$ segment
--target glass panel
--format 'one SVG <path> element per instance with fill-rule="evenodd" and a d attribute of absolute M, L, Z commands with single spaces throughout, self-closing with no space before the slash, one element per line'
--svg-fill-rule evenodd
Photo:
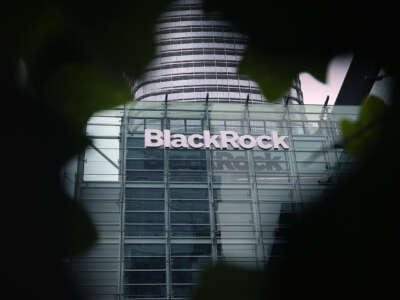
<path fill-rule="evenodd" d="M 165 245 L 163 244 L 125 244 L 125 251 L 124 253 L 126 257 L 135 256 L 165 256 Z"/>
<path fill-rule="evenodd" d="M 126 271 L 124 272 L 125 280 L 126 282 L 133 283 L 164 283 L 165 285 L 165 271 Z"/>
<path fill-rule="evenodd" d="M 260 217 L 262 225 L 263 224 L 270 224 L 272 225 L 277 224 L 279 219 L 280 215 L 279 213 L 260 213 Z"/>
<path fill-rule="evenodd" d="M 325 161 L 325 153 L 323 152 L 319 152 L 315 151 L 311 152 L 303 152 L 295 151 L 296 159 L 299 162 L 304 162 L 308 161 L 313 162 L 321 162 Z"/>
<path fill-rule="evenodd" d="M 200 272 L 192 271 L 173 271 L 172 274 L 172 282 L 177 283 L 195 283 L 198 281 Z"/>
<path fill-rule="evenodd" d="M 257 183 L 266 184 L 286 184 L 290 182 L 290 180 L 289 176 L 286 176 L 286 174 L 263 173 L 261 173 L 257 172 L 256 177 Z"/>
<path fill-rule="evenodd" d="M 175 237 L 206 237 L 210 236 L 210 226 L 206 225 L 193 225 L 189 224 L 191 225 L 173 225 L 171 226 L 172 236 Z"/>
<path fill-rule="evenodd" d="M 208 211 L 209 209 L 209 205 L 208 201 L 198 201 L 200 200 L 195 201 L 191 201 L 187 200 L 183 201 L 179 201 L 175 200 L 176 201 L 171 201 L 171 207 L 170 205 L 171 210 L 180 211 Z"/>
<path fill-rule="evenodd" d="M 125 270 L 134 269 L 165 269 L 165 258 L 161 257 L 138 257 L 140 258 L 134 257 L 129 257 L 125 259 Z"/>
<path fill-rule="evenodd" d="M 171 252 L 173 256 L 210 256 L 211 254 L 211 245 L 209 244 L 172 244 L 171 247 Z"/>
<path fill-rule="evenodd" d="M 257 161 L 263 161 L 261 160 L 270 161 L 285 161 L 286 159 L 286 153 L 284 152 L 276 152 L 258 151 L 253 151 L 253 159 Z"/>
<path fill-rule="evenodd" d="M 217 211 L 220 212 L 251 212 L 251 207 L 250 203 L 241 203 L 223 202 L 218 202 L 217 205 Z"/>
<path fill-rule="evenodd" d="M 281 212 L 281 208 L 282 204 L 280 203 L 270 203 L 260 202 L 259 204 L 260 212 L 274 212 L 279 213 Z"/>
<path fill-rule="evenodd" d="M 163 181 L 164 178 L 163 171 L 127 171 L 126 178 L 127 181 Z"/>
<path fill-rule="evenodd" d="M 213 175 L 213 179 L 215 183 L 248 183 L 249 181 L 249 174 L 247 173 L 224 173 L 218 172 L 220 173 L 214 173 Z"/>
<path fill-rule="evenodd" d="M 200 133 L 202 130 L 202 121 L 200 120 L 186 120 L 187 132 L 190 133 Z"/>
<path fill-rule="evenodd" d="M 199 224 L 205 224 L 209 223 L 209 213 L 200 213 L 194 212 L 196 213 L 182 212 L 177 213 L 173 212 L 175 213 L 171 213 L 171 222 L 176 224 L 178 223 Z"/>
<path fill-rule="evenodd" d="M 268 171 L 279 172 L 286 171 L 288 170 L 288 166 L 286 162 L 270 161 L 256 161 L 254 164 L 254 168 L 256 172 L 264 172 Z"/>
<path fill-rule="evenodd" d="M 134 296 L 138 298 L 150 298 L 157 297 L 157 298 L 166 296 L 166 287 L 163 285 L 125 285 L 124 288 L 124 293 L 128 296 Z"/>
<path fill-rule="evenodd" d="M 163 169 L 164 165 L 164 161 L 162 160 L 127 160 L 126 163 L 126 168 L 129 169 Z"/>
<path fill-rule="evenodd" d="M 250 190 L 248 189 L 214 189 L 214 199 L 217 200 L 249 200 L 250 198 Z"/>
<path fill-rule="evenodd" d="M 127 188 L 126 191 L 126 197 L 132 199 L 164 199 L 164 189 L 158 188 Z"/>
<path fill-rule="evenodd" d="M 169 174 L 169 178 L 171 182 L 207 182 L 207 173 L 205 172 L 198 172 L 178 171 L 170 171 Z"/>
<path fill-rule="evenodd" d="M 176 258 L 172 258 L 172 269 L 201 269 L 208 265 L 212 263 L 212 259 L 207 257 L 174 257 Z"/>
<path fill-rule="evenodd" d="M 234 239 L 243 238 L 254 238 L 255 232 L 255 230 L 253 226 L 247 226 L 243 224 L 237 225 L 221 225 L 219 224 L 217 225 L 219 237 L 222 238 L 236 238 Z"/>
<path fill-rule="evenodd" d="M 229 257 L 229 256 L 234 257 L 255 257 L 255 248 L 256 246 L 252 244 L 218 244 L 217 250 L 218 256 L 222 256 Z"/>
<path fill-rule="evenodd" d="M 125 225 L 125 235 L 128 237 L 136 237 L 140 236 L 145 237 L 153 237 L 164 236 L 165 232 L 165 228 L 164 225 Z"/>
<path fill-rule="evenodd" d="M 189 150 L 180 150 L 174 149 L 176 150 L 169 150 L 169 155 L 170 159 L 185 159 L 183 160 L 190 159 L 205 159 L 205 153 L 207 153 L 203 150 L 197 150 L 193 149 Z"/>
<path fill-rule="evenodd" d="M 126 210 L 157 210 L 161 211 L 164 210 L 164 201 L 141 200 L 131 201 L 132 200 L 127 200 L 126 203 Z"/>
<path fill-rule="evenodd" d="M 127 212 L 125 215 L 125 221 L 129 223 L 164 223 L 164 213 L 162 212 Z"/>
<path fill-rule="evenodd" d="M 175 199 L 179 200 L 186 199 L 192 200 L 199 199 L 208 199 L 208 190 L 206 189 L 190 189 L 184 188 L 180 189 L 176 188 L 171 188 L 169 191 L 170 195 L 169 195 L 171 199 Z"/>
<path fill-rule="evenodd" d="M 294 141 L 294 146 L 293 148 L 297 150 L 316 150 L 316 151 L 324 149 L 323 148 L 323 142 L 321 141 Z"/>
<path fill-rule="evenodd" d="M 258 190 L 259 200 L 274 200 L 287 201 L 291 199 L 291 190 L 287 190 L 281 189 L 283 190 L 271 189 L 260 189 Z"/>
<path fill-rule="evenodd" d="M 148 159 L 163 159 L 163 149 L 128 149 L 127 152 L 127 158 L 131 158 Z"/>
<path fill-rule="evenodd" d="M 173 295 L 174 297 L 185 298 L 189 297 L 193 291 L 195 287 L 194 285 L 173 285 L 172 290 Z"/>
<path fill-rule="evenodd" d="M 144 137 L 139 137 L 135 138 L 131 137 L 128 137 L 127 140 L 127 147 L 136 147 L 143 148 L 144 146 Z"/>
<path fill-rule="evenodd" d="M 231 224 L 235 223 L 238 224 L 242 224 L 247 225 L 252 223 L 252 215 L 250 214 L 243 214 L 223 213 L 218 213 L 217 216 L 217 222 L 220 224 Z"/>
<path fill-rule="evenodd" d="M 184 120 L 170 120 L 169 123 L 170 129 L 172 133 L 184 133 L 185 131 L 185 124 Z"/>
<path fill-rule="evenodd" d="M 237 161 L 233 159 L 232 160 L 224 159 L 222 160 L 213 160 L 213 170 L 216 171 L 220 170 L 223 171 L 247 171 L 248 169 L 248 162 L 246 161 Z"/>
<path fill-rule="evenodd" d="M 170 159 L 169 164 L 170 169 L 175 170 L 205 170 L 207 169 L 207 165 L 205 160 L 171 160 Z"/>
<path fill-rule="evenodd" d="M 161 120 L 159 119 L 145 119 L 146 128 L 155 129 L 161 129 Z"/>
<path fill-rule="evenodd" d="M 144 120 L 142 119 L 129 119 L 128 123 L 128 127 L 127 130 L 129 133 L 140 132 L 144 132 Z"/>
<path fill-rule="evenodd" d="M 297 163 L 297 167 L 300 172 L 323 172 L 325 173 L 329 168 L 327 164 L 328 163 L 309 162 L 306 162 L 302 163 Z"/>

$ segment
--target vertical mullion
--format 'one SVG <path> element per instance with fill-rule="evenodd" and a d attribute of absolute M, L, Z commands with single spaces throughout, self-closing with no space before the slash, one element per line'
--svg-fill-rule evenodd
<path fill-rule="evenodd" d="M 218 247 L 217 240 L 216 213 L 217 206 L 216 205 L 213 192 L 214 191 L 213 176 L 213 164 L 212 149 L 205 149 L 206 153 L 207 173 L 207 182 L 209 205 L 210 234 L 211 242 L 211 253 L 212 261 L 216 262 L 218 258 L 217 247 Z M 205 104 L 205 107 L 203 121 L 203 130 L 211 130 L 209 115 L 208 104 L 208 97 Z"/>
<path fill-rule="evenodd" d="M 256 258 L 256 266 L 261 269 L 263 267 L 264 253 L 263 241 L 262 237 L 261 226 L 261 220 L 259 206 L 259 201 L 258 197 L 256 180 L 255 175 L 254 163 L 253 150 L 245 150 L 247 153 L 248 166 L 249 178 L 249 185 L 251 194 L 251 199 L 253 226 L 255 232 Z M 248 106 L 248 100 L 245 106 L 244 118 L 243 123 L 244 121 L 245 126 L 243 126 L 247 134 L 251 134 L 250 116 Z"/>
<path fill-rule="evenodd" d="M 171 268 L 171 235 L 170 212 L 169 187 L 169 163 L 168 150 L 164 148 L 163 151 L 163 156 L 164 164 L 163 162 L 164 176 L 164 199 L 165 203 L 164 207 L 165 223 L 165 259 L 166 267 L 165 265 L 166 279 L 166 298 L 171 300 L 172 296 L 172 291 Z M 163 119 L 161 123 L 162 127 L 161 130 L 169 128 L 168 123 L 168 108 L 167 95 L 164 104 L 164 114 Z"/>
<path fill-rule="evenodd" d="M 126 163 L 127 143 L 126 139 L 127 133 L 127 109 L 128 111 L 126 103 L 123 108 L 124 110 L 121 122 L 120 137 L 120 164 L 119 168 L 120 172 L 119 177 L 121 189 L 120 190 L 120 203 L 119 201 L 120 209 L 120 253 L 119 257 L 120 261 L 119 291 L 118 289 L 119 298 L 122 299 L 124 294 L 124 257 L 125 235 L 125 207 L 126 203 L 125 199 L 126 173 Z"/>

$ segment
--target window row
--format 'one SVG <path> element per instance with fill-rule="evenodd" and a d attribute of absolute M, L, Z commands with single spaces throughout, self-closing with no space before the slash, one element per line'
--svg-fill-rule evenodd
<path fill-rule="evenodd" d="M 166 269 L 166 262 L 165 257 L 126 257 L 125 260 L 125 270 L 140 269 Z M 212 262 L 210 257 L 173 257 L 171 260 L 171 269 L 200 269 L 204 267 Z"/>
<path fill-rule="evenodd" d="M 188 258 L 192 259 L 202 257 L 211 258 L 211 244 L 206 243 L 188 243 L 190 244 L 182 243 L 180 244 L 174 243 L 169 246 L 172 262 L 176 258 Z M 156 243 L 152 244 L 124 244 L 124 257 L 128 260 L 135 257 L 139 259 L 155 257 L 165 258 L 166 252 L 166 247 L 169 245 Z M 237 243 L 233 244 L 217 243 L 217 255 L 227 257 L 237 257 L 250 258 L 255 257 L 255 252 L 257 247 L 257 243 Z M 184 260 L 180 263 L 188 264 L 189 260 Z"/>
<path fill-rule="evenodd" d="M 191 243 L 189 244 L 184 243 L 180 244 L 170 244 L 171 257 L 211 257 L 211 244 L 197 243 Z M 125 244 L 124 249 L 125 258 L 134 257 L 165 257 L 166 249 L 167 244 Z M 217 244 L 217 255 L 221 256 L 244 257 L 252 257 L 256 249 L 257 245 L 255 244 L 222 244 Z"/>
<path fill-rule="evenodd" d="M 172 188 L 168 190 L 170 199 L 177 200 L 187 199 L 190 200 L 195 200 L 208 199 L 208 189 L 193 188 L 195 189 L 189 188 Z M 164 199 L 164 188 L 126 188 L 126 199 Z"/>
<path fill-rule="evenodd" d="M 212 48 L 204 48 L 202 49 L 188 49 L 162 52 L 156 55 L 155 58 L 168 57 L 178 56 L 199 55 L 225 55 L 238 56 L 242 56 L 245 50 L 241 49 L 234 49 Z"/>
<path fill-rule="evenodd" d="M 202 211 L 206 212 L 209 211 L 209 201 L 206 199 L 198 199 L 196 200 L 170 200 L 169 207 L 169 211 Z M 130 212 L 135 211 L 158 211 L 163 212 L 165 208 L 165 201 L 145 199 L 147 200 L 126 200 L 126 211 Z M 251 212 L 251 207 L 250 202 L 239 203 L 241 202 L 218 201 L 215 202 L 216 208 L 215 207 L 216 212 L 243 212 L 241 213 Z M 271 212 L 276 213 L 286 208 L 280 203 L 259 202 L 259 208 L 260 212 Z M 275 192 L 274 195 L 281 195 L 287 197 L 291 195 L 281 190 L 279 193 Z M 259 193 L 265 197 L 266 197 L 265 192 Z M 272 192 L 266 195 L 271 197 Z"/>
<path fill-rule="evenodd" d="M 219 37 L 215 36 L 217 37 L 204 37 L 186 38 L 186 37 L 170 39 L 166 40 L 159 41 L 158 40 L 157 45 L 161 46 L 166 45 L 177 45 L 181 44 L 200 43 L 220 43 L 241 44 L 246 44 L 247 40 L 246 38 L 230 37 Z"/>
<path fill-rule="evenodd" d="M 127 201 L 127 207 L 145 207 L 144 201 L 148 201 L 150 203 L 156 202 L 156 204 L 148 204 L 150 207 L 160 205 L 161 201 L 164 201 L 164 188 L 125 188 L 125 194 Z M 251 193 L 250 189 L 244 188 L 214 188 L 212 192 L 215 201 L 247 201 L 251 200 Z M 172 202 L 176 200 L 194 201 L 199 200 L 207 201 L 208 197 L 208 190 L 201 188 L 171 188 L 169 191 L 169 197 Z M 291 199 L 293 191 L 292 191 L 291 186 L 286 185 L 282 185 L 282 188 L 273 187 L 266 189 L 260 187 L 257 191 L 259 201 L 267 200 L 279 199 L 283 201 L 287 199 Z M 314 185 L 304 186 L 302 190 L 314 190 Z M 152 200 L 160 200 L 158 201 L 150 201 Z M 136 204 L 132 203 L 139 202 Z"/>
<path fill-rule="evenodd" d="M 179 16 L 167 17 L 165 16 L 160 18 L 158 22 L 159 24 L 173 22 L 192 21 L 219 21 L 223 23 L 221 20 L 221 16 L 215 15 L 204 15 L 201 14 L 197 15 L 185 15 Z"/>
<path fill-rule="evenodd" d="M 226 159 L 221 160 L 212 160 L 212 169 L 213 171 L 212 175 L 225 177 L 231 173 L 222 173 L 217 171 L 238 172 L 248 171 L 250 164 L 246 161 L 234 161 Z M 181 160 L 169 160 L 168 167 L 171 170 L 183 170 L 188 171 L 207 170 L 207 162 L 204 160 L 193 160 L 189 161 Z M 164 170 L 164 160 L 127 160 L 126 168 L 129 172 L 133 170 L 141 170 L 145 171 L 150 170 Z M 255 161 L 253 167 L 256 172 L 275 171 L 288 171 L 288 166 L 286 162 L 282 162 L 278 160 L 270 160 L 268 161 Z M 312 161 L 312 157 L 310 157 L 310 164 L 302 164 L 298 163 L 298 167 L 301 169 L 320 169 L 319 164 Z M 320 157 L 315 158 L 319 160 L 324 159 L 324 156 Z M 243 175 L 249 177 L 248 172 L 243 173 Z"/>
<path fill-rule="evenodd" d="M 153 285 L 149 284 L 128 284 L 124 285 L 124 295 L 128 297 L 131 296 L 135 299 L 143 299 L 166 298 L 166 288 L 165 284 L 157 284 Z M 191 284 L 187 284 L 181 285 L 173 284 L 171 292 L 173 297 L 178 298 L 185 298 L 189 297 L 193 290 L 195 285 Z"/>
<path fill-rule="evenodd" d="M 237 61 L 232 61 L 226 60 L 222 61 L 212 60 L 197 60 L 199 61 L 187 62 L 177 62 L 165 63 L 161 65 L 152 66 L 154 65 L 149 66 L 146 70 L 146 72 L 151 71 L 180 68 L 204 67 L 229 67 L 234 68 L 238 67 L 239 62 Z"/>
<path fill-rule="evenodd" d="M 256 171 L 255 176 L 255 180 L 260 181 L 271 181 L 271 182 L 279 180 L 286 182 L 289 180 L 289 175 L 287 169 L 286 170 L 287 165 L 274 163 L 272 166 L 262 167 L 262 169 Z M 209 175 L 207 171 L 189 171 L 184 170 L 180 171 L 169 171 L 167 175 L 170 183 L 207 183 Z M 164 182 L 164 171 L 127 171 L 126 178 L 126 182 Z M 236 172 L 232 174 L 228 169 L 224 173 L 220 172 L 214 172 L 211 175 L 211 179 L 215 184 L 222 183 L 241 183 L 245 184 L 249 182 L 250 175 L 246 172 Z M 316 165 L 310 165 L 306 163 L 301 170 L 301 176 L 306 175 L 309 173 L 317 176 L 321 176 L 325 174 L 327 169 L 331 168 L 328 164 L 324 163 Z"/>
<path fill-rule="evenodd" d="M 166 279 L 165 275 L 165 271 L 124 271 L 125 278 L 124 279 L 125 283 L 143 284 L 144 283 L 156 283 L 165 284 Z M 171 279 L 173 283 L 197 283 L 199 276 L 199 271 L 171 271 L 172 278 Z"/>
<path fill-rule="evenodd" d="M 210 237 L 211 233 L 210 226 L 208 225 L 200 225 L 186 224 L 184 225 L 171 225 L 169 232 L 171 237 L 180 238 L 203 238 Z M 125 238 L 150 237 L 165 237 L 166 232 L 164 225 L 139 225 L 125 224 Z"/>
<path fill-rule="evenodd" d="M 164 181 L 163 161 L 130 161 L 127 165 L 126 181 Z M 222 160 L 213 162 L 212 166 L 213 170 L 210 174 L 214 183 L 231 180 L 236 181 L 243 181 L 248 182 L 250 175 L 248 171 L 248 162 L 235 162 Z M 199 179 L 206 180 L 207 175 L 207 171 L 206 161 L 191 161 L 190 163 L 181 161 L 169 161 L 169 169 L 172 170 L 168 174 L 170 180 L 175 181 L 181 181 L 183 176 L 190 176 L 185 181 L 191 181 L 197 175 Z M 324 161 L 326 158 L 324 154 L 315 158 L 311 156 L 305 158 L 310 160 L 296 163 L 296 167 L 299 172 L 306 173 L 325 173 L 326 171 L 335 167 L 328 162 Z M 287 172 L 289 169 L 287 162 L 271 161 L 255 161 L 253 168 L 256 174 L 262 176 L 269 175 L 264 173 L 269 171 L 276 172 Z M 339 169 L 351 169 L 352 163 L 348 164 L 340 164 Z"/>
<path fill-rule="evenodd" d="M 236 93 L 255 94 L 259 95 L 261 91 L 257 88 L 250 88 L 243 86 L 228 86 L 223 85 L 219 86 L 213 86 L 209 85 L 204 87 L 195 87 L 191 86 L 179 88 L 173 88 L 160 92 L 161 91 L 147 93 L 143 95 L 135 98 L 139 101 L 146 97 L 153 96 L 158 96 L 165 95 L 166 93 L 170 94 L 181 93 L 187 93 L 210 92 L 227 92 Z"/>
<path fill-rule="evenodd" d="M 208 211 L 208 200 L 171 200 L 169 206 L 169 210 L 180 211 Z M 126 211 L 163 211 L 165 202 L 156 200 L 126 200 Z"/>
<path fill-rule="evenodd" d="M 125 244 L 124 249 L 124 257 L 140 257 L 165 256 L 166 246 L 165 244 Z M 172 256 L 211 256 L 211 244 L 171 244 L 170 247 Z"/>
<path fill-rule="evenodd" d="M 210 216 L 208 212 L 170 212 L 170 222 L 174 224 L 209 224 L 209 218 Z M 125 223 L 154 223 L 163 224 L 165 220 L 165 216 L 164 212 L 125 212 Z"/>
<path fill-rule="evenodd" d="M 193 80 L 210 79 L 214 80 L 215 79 L 222 79 L 239 80 L 237 79 L 247 80 L 247 78 L 243 77 L 238 74 L 228 73 L 227 72 L 221 73 L 216 72 L 212 73 L 208 72 L 207 73 L 197 72 L 192 72 L 194 73 L 183 75 L 177 75 L 161 77 L 156 79 L 148 80 L 142 82 L 136 86 L 135 87 L 136 91 L 137 90 L 143 86 L 152 83 L 168 82 L 172 81 L 187 80 Z M 201 90 L 196 90 L 196 92 L 203 91 Z M 208 90 L 203 90 L 206 91 Z"/>
<path fill-rule="evenodd" d="M 169 158 L 169 167 L 172 169 L 204 169 L 206 162 L 206 150 L 190 149 L 191 150 L 179 149 L 167 149 L 167 154 Z M 164 149 L 128 149 L 127 154 L 127 169 L 139 169 L 141 165 L 146 169 L 157 169 L 163 165 Z M 293 151 L 297 162 L 307 162 L 312 163 L 325 162 L 328 152 L 324 151 L 326 142 L 314 140 L 294 140 L 293 144 L 297 151 Z M 241 150 L 211 150 L 213 165 L 213 169 L 220 170 L 225 168 L 232 169 L 245 169 L 245 163 L 247 163 L 249 152 Z M 262 162 L 267 162 L 271 164 L 284 162 L 288 160 L 286 152 L 272 151 L 263 151 L 251 150 L 252 158 L 255 162 L 255 169 L 266 167 Z M 134 147 L 141 148 L 144 144 L 143 137 L 137 138 L 128 138 L 128 147 Z M 335 159 L 339 162 L 351 162 L 348 156 L 340 151 L 333 150 L 330 153 L 335 154 Z M 174 123 L 176 127 L 181 125 Z M 181 126 L 192 126 L 187 124 Z"/>
<path fill-rule="evenodd" d="M 215 237 L 222 239 L 254 239 L 256 236 L 256 231 L 253 224 L 246 222 L 241 222 L 231 223 L 229 224 L 217 224 L 217 228 L 215 231 Z M 173 238 L 209 238 L 211 235 L 211 229 L 209 225 L 184 225 L 171 225 L 169 232 L 169 236 Z M 166 238 L 166 231 L 164 225 L 129 225 L 125 225 L 125 238 Z M 261 222 L 262 229 L 260 233 L 262 238 L 272 240 L 279 236 L 279 232 L 275 231 L 278 225 L 278 215 L 270 216 L 269 220 L 264 217 L 262 224 Z"/>
<path fill-rule="evenodd" d="M 175 33 L 196 32 L 206 32 L 208 33 L 215 32 L 236 33 L 233 29 L 232 27 L 224 25 L 209 25 L 203 24 L 205 25 L 194 25 L 180 26 L 176 26 L 169 28 L 159 28 L 156 32 L 156 34 L 164 34 Z"/>
<path fill-rule="evenodd" d="M 201 3 L 202 2 L 196 1 L 193 3 L 189 3 L 191 4 L 186 3 L 182 3 L 176 2 L 170 7 L 164 10 L 165 12 L 169 12 L 184 11 L 190 10 L 199 9 L 199 10 L 203 8 L 203 7 Z"/>
<path fill-rule="evenodd" d="M 166 151 L 169 158 L 169 169 L 206 170 L 206 151 L 193 149 L 189 150 L 179 149 L 170 149 Z M 164 149 L 128 149 L 127 154 L 127 169 L 163 169 Z M 211 150 L 212 159 L 212 166 L 213 170 L 243 170 L 247 169 L 248 163 L 248 152 L 241 150 L 231 150 L 227 151 Z M 298 163 L 307 162 L 311 164 L 315 164 L 327 161 L 328 152 L 324 151 L 325 145 L 324 141 L 303 141 L 295 140 L 293 143 L 298 151 L 294 151 L 295 158 Z M 282 168 L 276 165 L 288 161 L 287 153 L 283 152 L 260 151 L 255 150 L 251 151 L 255 169 L 265 169 Z M 338 162 L 351 162 L 350 158 L 339 151 L 330 151 Z M 127 142 L 136 146 L 143 144 L 143 138 L 137 138 L 136 140 Z"/>

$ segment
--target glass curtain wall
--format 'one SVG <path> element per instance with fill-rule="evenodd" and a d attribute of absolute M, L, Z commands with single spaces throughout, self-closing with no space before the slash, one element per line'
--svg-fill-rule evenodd
<path fill-rule="evenodd" d="M 346 160 L 343 151 L 332 147 L 338 137 L 337 116 L 332 111 L 332 107 L 308 106 L 259 105 L 187 103 L 142 103 L 128 107 L 127 120 L 126 184 L 124 222 L 125 233 L 124 242 L 124 294 L 137 298 L 171 297 L 175 299 L 187 297 L 195 286 L 202 268 L 213 261 L 221 260 L 251 268 L 261 268 L 268 259 L 273 244 L 282 242 L 275 235 L 280 214 L 297 212 L 303 204 L 317 196 L 348 170 L 351 163 Z M 251 150 L 183 149 L 144 149 L 144 130 L 146 129 L 169 129 L 171 134 L 178 133 L 188 135 L 208 130 L 217 135 L 222 130 L 234 130 L 239 134 L 270 135 L 272 130 L 277 130 L 279 134 L 288 136 L 289 150 L 268 151 L 257 148 Z M 357 114 L 357 108 L 352 108 L 346 117 L 353 119 Z M 337 171 L 339 165 L 342 171 Z"/>
<path fill-rule="evenodd" d="M 138 102 L 96 115 L 88 127 L 95 138 L 117 141 L 117 148 L 104 142 L 104 147 L 88 148 L 100 155 L 88 160 L 88 152 L 80 157 L 75 189 L 77 198 L 86 206 L 98 229 L 99 239 L 89 252 L 70 260 L 74 276 L 84 292 L 96 299 L 186 299 L 196 285 L 201 270 L 210 263 L 221 260 L 250 268 L 260 268 L 280 252 L 271 252 L 272 245 L 283 243 L 278 233 L 285 230 L 285 223 L 279 223 L 282 214 L 295 213 L 347 174 L 354 165 L 342 150 L 332 147 L 339 137 L 338 121 L 342 118 L 355 119 L 358 114 L 358 107 L 305 106 L 276 104 L 256 105 L 208 103 Z M 250 150 L 226 149 L 178 149 L 144 148 L 144 129 L 169 129 L 173 133 L 188 135 L 208 130 L 217 135 L 222 130 L 235 130 L 238 134 L 269 135 L 274 129 L 281 135 L 287 135 L 288 150 L 263 150 L 256 147 Z M 118 137 L 113 130 L 107 135 L 98 135 L 92 126 L 109 125 L 111 117 L 115 118 L 119 129 Z M 104 168 L 96 166 L 99 157 Z"/>

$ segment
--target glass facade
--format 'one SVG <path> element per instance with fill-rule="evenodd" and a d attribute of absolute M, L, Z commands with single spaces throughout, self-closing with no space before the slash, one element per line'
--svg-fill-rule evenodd
<path fill-rule="evenodd" d="M 155 30 L 157 50 L 155 57 L 140 80 L 136 81 L 132 88 L 133 97 L 139 101 L 163 101 L 168 93 L 168 101 L 204 101 L 208 93 L 211 102 L 231 102 L 235 103 L 245 102 L 248 95 L 250 103 L 261 103 L 265 101 L 256 83 L 244 76 L 237 74 L 237 69 L 246 47 L 247 39 L 244 35 L 235 32 L 230 24 L 219 15 L 215 13 L 209 14 L 204 13 L 201 0 L 179 0 L 173 2 L 170 9 L 163 14 L 159 21 Z M 303 103 L 300 82 L 297 77 L 289 94 L 285 99 L 291 103 Z"/>
<path fill-rule="evenodd" d="M 260 104 L 255 105 L 212 103 L 136 102 L 110 111 L 97 113 L 89 122 L 88 131 L 97 147 L 88 149 L 78 162 L 78 173 L 75 190 L 78 198 L 87 208 L 97 226 L 100 237 L 96 245 L 87 253 L 70 261 L 76 278 L 83 291 L 97 299 L 186 299 L 196 285 L 201 270 L 210 263 L 221 260 L 250 268 L 260 268 L 277 253 L 271 254 L 272 243 L 284 243 L 276 233 L 281 213 L 294 213 L 334 184 L 349 172 L 353 164 L 341 149 L 333 147 L 340 135 L 337 123 L 341 118 L 356 119 L 358 114 L 358 107 L 302 105 Z M 222 130 L 233 130 L 240 134 L 269 135 L 274 130 L 285 136 L 290 149 L 265 150 L 255 147 L 251 150 L 233 149 L 178 149 L 144 148 L 144 129 L 169 129 L 172 133 L 188 135 L 210 130 L 211 134 L 217 134 Z M 102 131 L 102 127 L 114 129 Z"/>

